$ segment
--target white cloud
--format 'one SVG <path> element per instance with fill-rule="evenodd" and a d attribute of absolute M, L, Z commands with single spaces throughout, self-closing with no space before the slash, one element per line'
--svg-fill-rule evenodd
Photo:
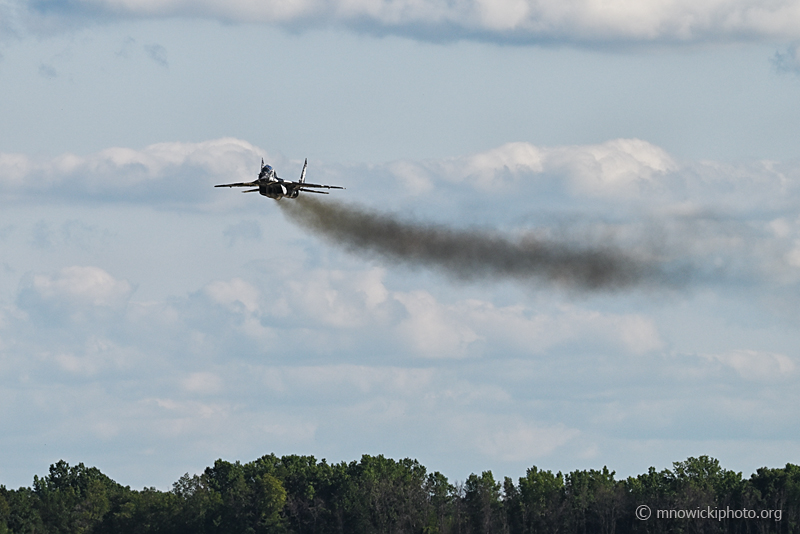
<path fill-rule="evenodd" d="M 49 275 L 45 274 L 34 275 L 32 281 L 32 289 L 45 301 L 65 301 L 74 305 L 116 308 L 126 304 L 134 288 L 126 280 L 117 280 L 101 268 L 90 266 L 73 266 L 62 269 L 59 273 Z"/>
<path fill-rule="evenodd" d="M 521 174 L 537 174 L 545 171 L 544 162 L 547 150 L 525 142 L 513 142 L 482 153 L 453 159 L 440 163 L 438 171 L 447 179 L 457 181 L 471 180 L 481 189 L 497 191 L 497 189 L 508 191 L 514 180 Z"/>
<path fill-rule="evenodd" d="M 546 456 L 580 436 L 580 430 L 562 425 L 551 425 L 527 421 L 515 416 L 505 415 L 476 414 L 457 418 L 448 425 L 457 439 L 476 449 L 489 458 L 509 462 L 534 462 Z"/>
<path fill-rule="evenodd" d="M 616 139 L 597 145 L 542 147 L 522 142 L 510 143 L 482 153 L 453 159 L 442 162 L 430 162 L 427 167 L 435 170 L 446 179 L 460 182 L 471 181 L 480 189 L 509 193 L 515 183 L 526 177 L 548 173 L 565 176 L 579 193 L 597 195 L 638 192 L 637 184 L 655 179 L 677 170 L 679 166 L 663 149 L 638 139 Z"/>
<path fill-rule="evenodd" d="M 212 300 L 234 311 L 238 311 L 242 306 L 247 313 L 254 313 L 258 311 L 259 292 L 256 288 L 241 279 L 237 278 L 228 282 L 218 281 L 210 284 L 203 289 Z"/>
<path fill-rule="evenodd" d="M 438 299 L 426 291 L 395 291 L 385 287 L 383 269 L 345 271 L 315 269 L 298 276 L 295 269 L 285 278 L 270 278 L 265 283 L 237 278 L 227 281 L 215 281 L 203 287 L 203 294 L 230 314 L 228 318 L 216 317 L 210 321 L 215 325 L 226 325 L 255 340 L 261 340 L 276 348 L 288 343 L 314 353 L 330 351 L 350 351 L 357 347 L 371 347 L 379 353 L 400 350 L 406 355 L 428 358 L 458 358 L 487 356 L 503 351 L 522 357 L 546 354 L 551 349 L 572 344 L 600 344 L 632 354 L 640 355 L 662 348 L 663 342 L 654 321 L 645 315 L 604 313 L 570 304 L 539 313 L 524 305 L 496 306 L 488 301 L 473 299 L 451 301 Z M 201 301 L 192 306 L 192 313 L 204 317 Z M 142 311 L 138 305 L 130 311 L 140 324 Z M 159 306 L 150 310 L 157 315 L 164 312 Z M 224 335 L 224 327 L 220 329 L 215 335 Z"/>
<path fill-rule="evenodd" d="M 599 312 L 567 305 L 548 313 L 536 313 L 527 307 L 520 305 L 497 307 L 490 302 L 472 299 L 448 304 L 439 303 L 427 292 L 417 291 L 408 293 L 393 292 L 393 297 L 404 305 L 409 316 L 396 327 L 399 334 L 420 355 L 437 358 L 447 358 L 486 355 L 504 351 L 523 357 L 545 354 L 557 347 L 567 344 L 583 343 L 596 345 L 603 344 L 638 355 L 660 349 L 663 342 L 652 319 L 638 314 L 623 315 Z"/>
<path fill-rule="evenodd" d="M 796 368 L 796 364 L 793 358 L 783 354 L 741 349 L 719 354 L 706 354 L 702 355 L 706 360 L 718 362 L 731 368 L 743 378 L 750 380 L 772 380 L 788 378 L 794 375 Z"/>
<path fill-rule="evenodd" d="M 142 360 L 136 350 L 119 346 L 111 340 L 90 336 L 81 352 L 60 352 L 50 355 L 44 355 L 44 359 L 54 361 L 60 368 L 77 376 L 92 377 L 104 372 L 123 371 L 133 367 Z"/>
<path fill-rule="evenodd" d="M 187 392 L 204 394 L 217 393 L 222 389 L 222 379 L 216 374 L 209 372 L 196 372 L 191 374 L 181 380 L 181 387 Z"/>
<path fill-rule="evenodd" d="M 620 340 L 625 347 L 635 354 L 641 354 L 663 348 L 663 344 L 656 327 L 652 320 L 639 315 L 631 315 L 622 317 L 614 317 L 610 322 L 618 329 Z"/>
<path fill-rule="evenodd" d="M 427 391 L 431 386 L 434 370 L 392 367 L 385 367 L 345 364 L 334 365 L 269 367 L 260 370 L 264 383 L 269 389 L 279 393 L 292 392 L 297 395 L 329 396 L 338 392 L 356 392 L 361 395 L 373 394 L 388 395 L 399 395 L 403 397 L 417 397 Z"/>
<path fill-rule="evenodd" d="M 19 154 L 0 154 L 0 188 L 7 201 L 28 197 L 31 193 L 30 183 L 36 180 L 37 186 L 34 196 L 41 198 L 51 196 L 60 202 L 67 201 L 82 203 L 102 201 L 162 203 L 195 203 L 205 198 L 213 198 L 218 201 L 226 197 L 212 197 L 214 190 L 210 188 L 214 182 L 237 181 L 251 178 L 258 167 L 258 160 L 266 155 L 247 142 L 230 137 L 197 143 L 161 143 L 148 146 L 140 150 L 121 147 L 109 148 L 88 156 L 64 154 L 49 160 L 35 159 Z M 230 196 L 222 202 L 235 200 Z"/>
<path fill-rule="evenodd" d="M 788 198 L 799 193 L 800 165 L 766 160 L 736 165 L 710 161 L 680 163 L 660 147 L 639 139 L 614 139 L 597 145 L 539 146 L 524 142 L 509 143 L 483 152 L 439 160 L 417 161 L 404 160 L 375 165 L 329 165 L 317 162 L 316 173 L 338 181 L 345 178 L 352 190 L 375 189 L 374 179 L 389 177 L 373 195 L 389 195 L 393 200 L 418 202 L 419 197 L 454 201 L 474 199 L 476 192 L 482 195 L 482 203 L 489 206 L 540 205 L 559 190 L 554 184 L 564 184 L 568 190 L 558 193 L 576 199 L 636 198 L 660 209 L 701 210 L 703 201 L 729 207 L 752 208 L 754 201 L 769 202 L 769 208 L 785 205 Z M 210 206 L 231 211 L 254 205 L 254 198 L 210 187 L 218 182 L 252 180 L 262 156 L 284 170 L 289 162 L 278 156 L 269 156 L 261 149 L 236 138 L 223 138 L 197 143 L 159 143 L 140 149 L 113 147 L 85 157 L 67 153 L 48 160 L 19 154 L 0 153 L 0 187 L 6 202 L 47 200 L 60 203 L 117 202 L 173 205 L 182 210 L 188 205 Z M 40 186 L 34 190 L 28 186 L 34 180 Z M 241 231 L 241 223 L 229 232 Z"/>
<path fill-rule="evenodd" d="M 422 291 L 416 291 L 409 293 L 397 293 L 393 297 L 401 302 L 410 316 L 397 327 L 402 337 L 410 341 L 412 346 L 418 353 L 435 358 L 446 358 L 466 356 L 469 345 L 481 338 L 472 328 L 460 322 L 444 307 L 438 304 L 430 294 Z"/>
<path fill-rule="evenodd" d="M 32 160 L 23 154 L 18 154 L 0 153 L 0 180 L 9 186 L 16 185 L 20 185 L 29 174 L 34 166 Z"/>
<path fill-rule="evenodd" d="M 177 0 L 79 0 L 65 5 L 54 0 L 43 0 L 28 10 L 26 17 L 51 21 L 57 14 L 89 17 L 99 14 L 116 17 L 204 17 L 223 21 L 256 22 L 287 25 L 293 28 L 323 25 L 339 25 L 373 33 L 398 33 L 435 40 L 474 38 L 491 41 L 528 43 L 571 42 L 575 43 L 620 42 L 690 43 L 708 41 L 734 41 L 754 39 L 797 39 L 800 35 L 800 5 L 795 1 L 742 0 L 737 2 L 668 0 L 641 2 L 626 0 L 597 1 L 593 0 L 546 1 L 521 0 L 445 2 L 440 0 L 339 0 L 332 2 L 309 0 L 286 2 L 275 0 L 254 3 L 248 0 L 221 1 L 216 0 L 188 3 Z"/>
<path fill-rule="evenodd" d="M 362 274 L 356 282 L 356 288 L 364 297 L 364 302 L 368 310 L 373 310 L 388 300 L 389 292 L 382 281 L 385 275 L 385 269 L 379 268 L 373 268 Z"/>
<path fill-rule="evenodd" d="M 228 282 L 222 281 L 215 281 L 204 287 L 203 292 L 213 302 L 223 307 L 231 314 L 234 319 L 231 323 L 238 332 L 260 342 L 272 342 L 275 338 L 275 333 L 273 329 L 263 324 L 261 320 L 263 313 L 260 303 L 261 299 L 260 291 L 242 279 L 236 278 Z"/>
<path fill-rule="evenodd" d="M 412 196 L 419 196 L 430 193 L 433 189 L 432 179 L 428 172 L 422 167 L 411 162 L 405 161 L 400 161 L 389 163 L 388 168 L 392 175 L 400 180 L 405 191 Z"/>
<path fill-rule="evenodd" d="M 601 194 L 623 190 L 629 190 L 640 182 L 649 181 L 668 172 L 677 170 L 678 166 L 664 150 L 644 141 L 636 139 L 617 139 L 599 145 L 556 148 L 548 152 L 548 169 L 565 169 L 578 188 L 588 193 Z"/>
<path fill-rule="evenodd" d="M 273 409 L 254 410 L 250 407 L 234 404 L 224 399 L 216 402 L 189 400 L 171 396 L 143 398 L 135 407 L 138 425 L 151 436 L 159 436 L 157 443 L 166 440 L 184 443 L 182 454 L 197 454 L 193 451 L 199 448 L 206 454 L 218 455 L 222 451 L 234 451 L 236 457 L 244 451 L 257 450 L 263 455 L 278 447 L 284 449 L 304 445 L 313 440 L 318 425 L 304 417 L 298 417 Z M 253 438 L 261 444 L 254 447 Z M 132 430 L 127 428 L 126 435 L 130 436 Z"/>
<path fill-rule="evenodd" d="M 307 315 L 322 324 L 342 328 L 357 328 L 372 324 L 382 324 L 393 314 L 387 300 L 389 293 L 382 281 L 384 274 L 383 269 L 374 269 L 352 272 L 336 270 L 323 270 L 319 269 L 307 273 L 302 277 L 287 275 L 287 281 L 282 292 L 282 301 L 292 308 Z"/>

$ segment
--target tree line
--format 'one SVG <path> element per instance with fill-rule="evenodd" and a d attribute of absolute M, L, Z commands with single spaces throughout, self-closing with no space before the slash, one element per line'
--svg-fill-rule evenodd
<path fill-rule="evenodd" d="M 218 460 L 199 475 L 183 475 L 168 492 L 149 487 L 139 491 L 120 485 L 94 467 L 72 466 L 62 460 L 50 466 L 47 476 L 34 476 L 32 486 L 12 490 L 0 485 L 0 534 L 345 534 L 555 534 L 696 533 L 800 533 L 800 466 L 788 464 L 783 468 L 760 468 L 746 480 L 742 474 L 722 468 L 716 459 L 704 456 L 674 463 L 672 469 L 656 470 L 619 480 L 606 468 L 557 473 L 532 467 L 515 482 L 508 477 L 498 481 L 490 470 L 471 475 L 464 482 L 451 482 L 439 472 L 430 472 L 416 460 L 364 455 L 359 461 L 330 464 L 310 456 L 277 456 L 269 454 L 247 464 Z M 658 516 L 672 509 L 672 518 Z"/>

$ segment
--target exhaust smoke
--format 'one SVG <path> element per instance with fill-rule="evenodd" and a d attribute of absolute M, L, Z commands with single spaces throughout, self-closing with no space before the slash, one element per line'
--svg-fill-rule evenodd
<path fill-rule="evenodd" d="M 568 288 L 583 290 L 613 290 L 636 286 L 676 285 L 670 276 L 653 261 L 624 252 L 614 247 L 594 243 L 590 246 L 541 239 L 530 234 L 514 240 L 491 231 L 452 228 L 403 220 L 395 216 L 376 212 L 361 207 L 301 196 L 297 201 L 278 203 L 289 219 L 353 253 L 380 257 L 407 265 L 433 268 L 460 280 L 469 280 L 489 278 L 547 282 Z"/>

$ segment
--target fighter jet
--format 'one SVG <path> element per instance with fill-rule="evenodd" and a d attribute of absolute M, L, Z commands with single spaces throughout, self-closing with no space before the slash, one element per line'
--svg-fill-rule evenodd
<path fill-rule="evenodd" d="M 298 182 L 284 180 L 278 177 L 276 172 L 272 166 L 265 164 L 262 157 L 261 170 L 256 181 L 251 182 L 215 185 L 215 187 L 254 187 L 254 189 L 246 190 L 242 193 L 257 192 L 264 196 L 278 200 L 282 198 L 297 198 L 301 192 L 308 192 L 320 194 L 330 194 L 325 191 L 318 191 L 312 188 L 337 189 L 344 189 L 343 187 L 317 184 L 310 184 L 305 182 L 307 163 L 306 159 Z"/>

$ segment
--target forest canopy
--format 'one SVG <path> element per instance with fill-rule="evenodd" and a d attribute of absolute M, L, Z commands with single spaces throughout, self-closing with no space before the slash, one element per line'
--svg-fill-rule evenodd
<path fill-rule="evenodd" d="M 564 474 L 531 467 L 516 482 L 508 477 L 498 480 L 491 471 L 470 475 L 464 482 L 452 482 L 439 472 L 430 472 L 416 460 L 364 455 L 360 461 L 331 464 L 310 456 L 269 454 L 246 464 L 218 460 L 200 475 L 183 475 L 168 492 L 150 488 L 136 490 L 120 485 L 94 467 L 56 462 L 44 477 L 34 476 L 32 486 L 12 490 L 0 485 L 0 534 L 191 533 L 281 534 L 378 533 L 440 534 L 615 533 L 704 532 L 800 532 L 800 466 L 788 464 L 783 468 L 760 468 L 746 480 L 742 474 L 722 468 L 716 459 L 704 456 L 674 463 L 672 468 L 619 479 L 606 466 L 601 470 L 578 470 Z"/>

